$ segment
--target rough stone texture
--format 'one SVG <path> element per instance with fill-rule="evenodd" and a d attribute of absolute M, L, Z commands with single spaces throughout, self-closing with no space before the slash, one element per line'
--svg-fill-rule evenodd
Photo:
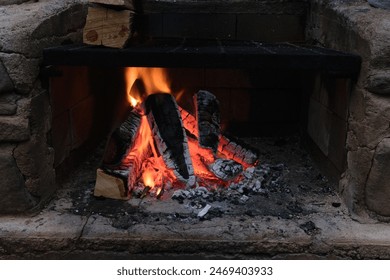
<path fill-rule="evenodd" d="M 37 78 L 39 73 L 39 65 L 43 48 L 68 42 L 80 42 L 80 31 L 84 24 L 86 11 L 84 5 L 87 0 L 68 0 L 64 1 L 56 0 L 44 0 L 36 3 L 30 3 L 22 5 L 16 5 L 0 8 L 0 16 L 2 20 L 0 23 L 0 56 L 17 90 L 24 94 L 28 94 Z"/>
<path fill-rule="evenodd" d="M 35 202 L 33 198 L 26 190 L 24 186 L 24 180 L 22 175 L 16 164 L 15 160 L 13 156 L 13 152 L 14 146 L 4 145 L 0 145 L 0 202 L 1 208 L 3 213 L 9 213 L 25 211 L 33 206 Z"/>
<path fill-rule="evenodd" d="M 390 216 L 390 208 L 389 210 L 390 199 L 390 138 L 384 138 L 378 145 L 375 151 L 374 158 L 370 172 L 368 176 L 366 191 L 366 202 L 369 209 L 376 212 L 386 216 Z"/>
<path fill-rule="evenodd" d="M 12 93 L 6 93 L 0 94 L 0 115 L 13 115 L 16 113 L 17 107 L 16 102 L 18 98 L 18 96 L 14 93 L 10 92 Z"/>
<path fill-rule="evenodd" d="M 51 128 L 51 114 L 48 93 L 42 87 L 40 83 L 40 65 L 42 58 L 42 48 L 68 43 L 81 42 L 82 38 L 81 33 L 86 15 L 86 6 L 87 0 L 39 0 L 17 5 L 0 6 L 0 78 L 0 143 L 14 143 L 12 156 L 14 166 L 6 165 L 11 171 L 17 168 L 18 173 L 23 182 L 20 193 L 32 195 L 36 198 L 27 207 L 21 198 L 21 207 L 15 210 L 23 211 L 45 200 L 55 189 L 55 176 L 53 166 L 53 149 L 48 145 L 49 141 L 47 137 Z M 8 204 L 0 203 L 0 213 L 9 212 Z M 11 187 L 3 184 L 0 187 L 0 192 L 5 192 Z M 10 4 L 23 1 L 6 1 L 6 4 Z M 19 197 L 17 192 L 14 197 Z"/>
<path fill-rule="evenodd" d="M 13 90 L 13 85 L 11 80 L 2 62 L 1 57 L 0 60 L 0 95 L 2 95 L 2 94 Z"/>
<path fill-rule="evenodd" d="M 32 0 L 1 0 L 0 5 L 1 6 L 13 5 L 20 4 L 31 1 Z"/>
<path fill-rule="evenodd" d="M 13 117 L 15 116 L 10 117 L 2 116 L 0 119 L 0 139 L 2 139 L 2 141 L 24 141 L 29 139 L 30 135 L 28 120 L 22 117 L 17 116 Z"/>
<path fill-rule="evenodd" d="M 387 0 L 368 0 L 368 3 L 374 7 L 386 9 L 389 9 L 390 11 L 390 2 Z"/>
<path fill-rule="evenodd" d="M 370 73 L 369 78 L 368 76 L 366 88 L 370 92 L 383 95 L 390 95 L 390 70 L 377 70 L 377 71 Z"/>
<path fill-rule="evenodd" d="M 370 201 L 370 205 L 375 201 L 380 201 L 389 191 L 389 185 L 385 183 L 387 176 L 379 163 L 374 164 L 378 151 L 382 152 L 380 158 L 387 158 L 385 154 L 390 152 L 378 144 L 390 136 L 390 99 L 388 93 L 390 82 L 388 75 L 390 68 L 390 20 L 389 11 L 372 7 L 365 0 L 351 1 L 321 0 L 313 0 L 310 13 L 307 31 L 307 36 L 322 45 L 359 54 L 362 58 L 362 67 L 360 75 L 353 89 L 350 101 L 349 112 L 347 146 L 348 151 L 347 168 L 340 183 L 341 191 L 353 213 L 363 216 L 367 207 L 366 202 Z M 378 207 L 370 209 L 381 215 L 390 215 L 390 204 L 380 203 Z M 368 174 L 370 174 L 370 183 L 384 184 L 373 188 L 368 186 Z"/>

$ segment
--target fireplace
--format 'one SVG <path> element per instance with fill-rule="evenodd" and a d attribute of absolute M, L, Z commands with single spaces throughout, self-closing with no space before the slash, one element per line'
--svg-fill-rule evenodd
<path fill-rule="evenodd" d="M 176 97 L 180 110 L 179 118 L 190 135 L 198 134 L 188 128 L 187 117 L 187 111 L 195 115 L 193 96 L 197 93 L 207 92 L 220 102 L 221 126 L 223 131 L 236 136 L 281 136 L 295 133 L 299 134 L 313 150 L 323 155 L 323 166 L 336 181 L 344 169 L 346 151 L 344 146 L 346 134 L 347 103 L 350 81 L 355 79 L 359 69 L 359 57 L 353 55 L 326 49 L 288 44 L 268 44 L 252 41 L 166 38 L 155 38 L 122 50 L 73 45 L 46 49 L 44 53 L 44 62 L 49 68 L 53 113 L 53 144 L 55 151 L 55 165 L 59 175 L 63 169 L 66 174 L 70 166 L 74 165 L 86 151 L 85 147 L 92 147 L 104 139 L 128 117 L 129 108 L 135 107 L 128 100 L 130 96 L 144 102 L 148 94 L 169 93 Z M 142 82 L 143 94 L 136 93 L 131 96 L 132 86 L 138 89 L 135 81 Z M 325 111 L 331 112 L 337 116 L 329 120 L 318 107 L 329 106 Z M 324 104 L 321 95 L 327 92 L 330 104 Z M 115 196 L 120 199 L 128 197 L 127 191 Z M 255 164 L 256 159 L 244 164 L 245 169 Z M 101 186 L 102 170 L 98 174 L 97 186 Z M 105 185 L 109 175 L 104 174 Z M 338 104 L 334 109 L 331 104 Z M 244 150 L 252 153 L 250 149 Z"/>
<path fill-rule="evenodd" d="M 349 22 L 357 21 L 354 15 L 345 14 L 343 8 L 335 8 L 332 1 L 321 2 L 315 1 L 309 6 L 306 1 L 244 1 L 245 5 L 236 1 L 215 13 L 213 1 L 176 1 L 146 1 L 145 11 L 150 41 L 135 42 L 132 48 L 117 50 L 85 46 L 78 43 L 86 12 L 84 2 L 68 0 L 65 7 L 59 0 L 49 7 L 49 13 L 39 14 L 39 25 L 30 27 L 25 23 L 16 38 L 29 46 L 2 40 L 0 74 L 4 77 L 1 88 L 6 94 L 1 97 L 2 127 L 2 154 L 4 167 L 11 175 L 2 191 L 15 198 L 11 201 L 20 201 L 20 206 L 13 202 L 8 203 L 3 212 L 18 212 L 41 206 L 54 191 L 54 169 L 58 178 L 66 176 L 69 170 L 108 136 L 114 127 L 120 124 L 126 115 L 123 73 L 125 67 L 143 67 L 164 68 L 172 75 L 173 86 L 187 88 L 187 99 L 200 89 L 211 91 L 221 101 L 222 128 L 235 136 L 280 135 L 297 132 L 331 177 L 340 182 L 340 191 L 352 213 L 364 213 L 367 209 L 383 216 L 387 215 L 384 204 L 375 202 L 382 192 L 387 193 L 386 181 L 382 175 L 383 155 L 387 155 L 386 108 L 386 81 L 386 65 L 382 64 L 381 52 L 385 59 L 387 52 L 373 51 L 370 41 L 378 38 L 342 24 L 345 20 Z M 361 17 L 383 17 L 383 11 L 373 9 L 363 0 L 353 6 Z M 43 7 L 44 3 L 29 3 L 20 11 L 26 15 Z M 331 48 L 359 54 L 363 58 L 362 71 L 359 76 L 359 57 L 348 53 L 317 47 L 320 43 Z M 46 24 L 46 15 L 53 14 L 52 25 Z M 45 48 L 43 66 L 39 68 L 42 48 Z M 374 108 L 377 104 L 381 110 L 370 110 L 366 116 L 363 108 Z M 180 28 L 173 23 L 179 19 L 184 23 Z M 371 131 L 366 135 L 362 132 L 363 126 Z M 195 20 L 197 29 L 190 28 Z M 363 165 L 365 172 L 358 174 Z M 64 27 L 63 22 L 73 22 Z M 320 13 L 323 7 L 326 15 Z M 10 185 L 19 186 L 13 190 Z M 331 21 L 333 14 L 337 20 Z"/>

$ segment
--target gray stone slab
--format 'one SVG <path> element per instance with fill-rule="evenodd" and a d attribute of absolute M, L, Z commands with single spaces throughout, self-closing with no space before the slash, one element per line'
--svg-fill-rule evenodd
<path fill-rule="evenodd" d="M 17 217 L 7 216 L 0 217 L 1 222 L 0 233 L 0 239 L 24 239 L 24 240 L 41 238 L 42 242 L 58 239 L 76 239 L 80 236 L 88 217 L 79 216 L 51 211 L 44 211 L 38 215 L 30 217 L 16 216 Z"/>

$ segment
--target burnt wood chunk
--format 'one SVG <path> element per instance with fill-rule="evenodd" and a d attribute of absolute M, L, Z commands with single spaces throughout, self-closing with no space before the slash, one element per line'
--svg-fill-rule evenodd
<path fill-rule="evenodd" d="M 111 169 L 119 167 L 125 157 L 130 151 L 134 144 L 134 140 L 138 132 L 140 125 L 141 120 L 141 116 L 136 110 L 132 110 L 129 115 L 126 119 L 118 128 L 114 130 L 107 144 L 103 159 L 103 166 Z"/>
<path fill-rule="evenodd" d="M 194 171 L 189 151 L 187 139 L 183 126 L 179 110 L 174 97 L 169 94 L 159 93 L 150 95 L 149 95 L 145 101 L 145 107 L 148 120 L 157 148 L 162 156 L 167 167 L 173 170 L 174 173 L 179 180 L 190 186 L 195 185 L 195 178 Z"/>
<path fill-rule="evenodd" d="M 226 136 L 221 134 L 219 137 L 218 152 L 226 156 L 227 157 L 232 159 L 245 166 L 252 165 L 256 163 L 258 159 L 258 155 L 256 151 L 254 151 L 250 148 L 244 146 L 230 139 Z M 195 117 L 182 108 L 180 108 L 180 111 L 183 122 L 185 128 L 188 132 L 198 138 L 197 122 Z"/>
<path fill-rule="evenodd" d="M 222 134 L 219 140 L 219 144 L 218 151 L 223 154 L 227 157 L 233 159 L 238 162 L 242 164 L 247 166 L 256 164 L 258 160 L 258 156 L 257 152 L 254 151 L 239 144 L 223 135 Z"/>
<path fill-rule="evenodd" d="M 242 165 L 233 160 L 227 159 L 216 159 L 214 163 L 210 165 L 209 169 L 212 171 L 215 176 L 225 181 L 227 181 L 231 180 L 235 178 L 240 174 L 242 173 L 243 169 Z"/>
<path fill-rule="evenodd" d="M 194 116 L 188 112 L 184 109 L 180 107 L 179 108 L 179 109 L 181 117 L 183 124 L 184 127 L 187 132 L 187 133 L 192 134 L 197 140 L 198 138 L 198 133 L 197 122 Z"/>
<path fill-rule="evenodd" d="M 194 95 L 194 100 L 196 111 L 196 118 L 198 126 L 198 138 L 200 147 L 209 148 L 215 153 L 217 152 L 220 132 L 220 122 L 219 103 L 217 99 L 213 94 L 209 92 L 204 90 L 200 90 L 197 94 Z"/>

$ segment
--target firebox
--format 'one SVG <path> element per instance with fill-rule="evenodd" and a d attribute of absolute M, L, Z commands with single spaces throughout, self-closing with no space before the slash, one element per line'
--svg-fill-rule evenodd
<path fill-rule="evenodd" d="M 271 135 L 278 136 L 297 133 L 319 160 L 328 173 L 336 179 L 344 170 L 347 123 L 347 109 L 350 81 L 355 78 L 359 70 L 360 58 L 354 55 L 322 48 L 284 43 L 270 44 L 254 41 L 243 41 L 173 38 L 156 38 L 136 44 L 124 49 L 114 49 L 81 45 L 69 45 L 46 49 L 44 53 L 44 62 L 50 75 L 50 89 L 53 111 L 52 143 L 55 150 L 55 164 L 58 176 L 68 172 L 70 166 L 92 151 L 102 141 L 106 143 L 106 150 L 112 149 L 110 139 L 131 116 L 137 118 L 158 106 L 169 107 L 168 111 L 176 111 L 177 118 L 165 120 L 169 124 L 181 121 L 183 128 L 200 142 L 206 142 L 197 134 L 202 128 L 191 130 L 192 122 L 199 124 L 199 111 L 208 110 L 213 102 L 219 103 L 218 109 L 211 113 L 209 119 L 218 118 L 218 132 L 215 136 L 209 130 L 216 130 L 213 121 L 208 122 L 206 138 L 211 136 L 234 143 L 234 147 L 238 146 L 241 153 L 257 154 L 238 140 L 230 140 L 231 135 L 238 137 L 247 137 Z M 164 154 L 167 139 L 159 135 L 171 125 L 166 125 L 154 139 L 151 154 L 165 158 L 171 158 L 173 153 Z M 183 182 L 194 186 L 195 181 L 189 183 L 188 173 L 194 174 L 192 164 L 181 174 L 178 162 L 164 161 Z M 219 153 L 218 142 L 205 144 L 214 154 Z M 125 189 L 119 193 L 118 198 L 128 198 L 126 183 L 119 183 Z M 186 138 L 179 143 L 186 142 L 182 149 L 189 154 L 188 143 L 192 142 Z M 145 104 L 138 114 L 131 115 L 137 107 L 137 103 Z M 243 168 L 230 165 L 230 172 Z M 256 165 L 254 158 L 245 168 Z M 118 156 L 118 151 L 112 152 L 111 158 Z M 153 119 L 160 114 L 154 109 Z M 188 116 L 194 119 L 189 123 L 185 120 Z M 206 93 L 212 97 L 198 98 Z M 126 151 L 128 147 L 114 147 Z M 205 102 L 207 108 L 198 108 Z M 124 180 L 131 177 L 126 172 Z M 202 161 L 208 156 L 202 155 Z M 135 125 L 130 121 L 129 126 Z"/>

